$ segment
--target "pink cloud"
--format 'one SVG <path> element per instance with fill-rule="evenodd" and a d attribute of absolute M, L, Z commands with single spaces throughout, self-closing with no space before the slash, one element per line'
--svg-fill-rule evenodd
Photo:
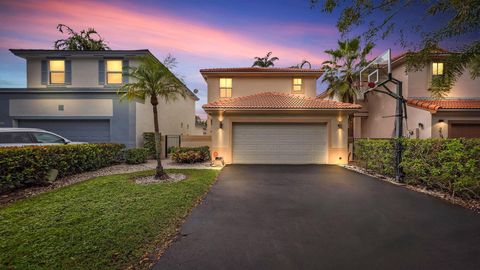
<path fill-rule="evenodd" d="M 76 2 L 44 1 L 40 4 L 32 1 L 18 1 L 0 4 L 6 7 L 0 13 L 2 20 L 0 31 L 9 33 L 8 37 L 15 34 L 15 38 L 0 38 L 0 47 L 30 47 L 51 48 L 53 40 L 60 38 L 61 34 L 54 29 L 58 23 L 64 23 L 76 29 L 81 29 L 91 26 L 96 28 L 114 49 L 140 49 L 147 48 L 153 51 L 176 52 L 214 60 L 228 58 L 240 61 L 253 58 L 253 56 L 262 55 L 268 51 L 273 51 L 276 56 L 280 57 L 282 63 L 294 63 L 305 58 L 317 65 L 322 62 L 321 51 L 313 52 L 297 47 L 292 47 L 278 43 L 269 42 L 247 35 L 242 35 L 220 26 L 211 26 L 189 19 L 168 15 L 158 11 L 141 10 L 122 7 L 110 4 L 99 3 L 88 1 Z M 331 30 L 319 28 L 309 25 L 293 25 L 285 30 L 293 33 L 299 31 L 317 31 L 322 34 Z M 39 37 L 38 41 L 31 41 L 32 36 Z M 41 39 L 45 41 L 44 45 L 40 44 Z M 210 66 L 217 66 L 214 62 Z"/>

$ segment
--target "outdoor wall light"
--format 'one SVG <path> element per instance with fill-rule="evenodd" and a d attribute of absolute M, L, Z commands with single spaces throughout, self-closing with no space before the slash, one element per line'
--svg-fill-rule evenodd
<path fill-rule="evenodd" d="M 418 123 L 418 127 L 422 129 L 424 129 L 424 124 L 422 123 Z"/>
<path fill-rule="evenodd" d="M 219 124 L 219 128 L 222 129 L 223 129 L 223 121 L 220 121 Z"/>
<path fill-rule="evenodd" d="M 438 121 L 439 123 L 443 123 L 445 121 L 443 119 L 439 119 Z"/>
<path fill-rule="evenodd" d="M 343 127 L 342 122 L 339 122 L 337 126 L 338 126 L 338 129 L 342 129 Z"/>

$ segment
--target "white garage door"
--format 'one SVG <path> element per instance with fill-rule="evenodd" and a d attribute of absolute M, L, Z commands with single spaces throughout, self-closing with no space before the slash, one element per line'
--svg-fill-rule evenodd
<path fill-rule="evenodd" d="M 291 124 L 263 123 L 259 124 L 241 123 L 234 123 L 233 128 L 233 163 L 242 164 L 322 164 L 327 163 L 327 131 L 326 124 Z"/>

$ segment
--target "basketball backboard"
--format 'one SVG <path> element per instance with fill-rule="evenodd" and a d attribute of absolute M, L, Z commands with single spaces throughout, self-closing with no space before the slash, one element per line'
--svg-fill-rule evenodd
<path fill-rule="evenodd" d="M 388 50 L 379 55 L 360 71 L 360 87 L 362 94 L 371 89 L 375 88 L 379 85 L 391 79 L 391 51 L 389 48 Z"/>

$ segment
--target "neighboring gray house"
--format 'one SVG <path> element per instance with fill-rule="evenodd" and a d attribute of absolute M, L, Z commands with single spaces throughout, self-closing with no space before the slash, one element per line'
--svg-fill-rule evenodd
<path fill-rule="evenodd" d="M 138 56 L 151 54 L 149 50 L 70 51 L 66 50 L 43 50 L 11 49 L 12 54 L 26 59 L 27 88 L 0 88 L 0 127 L 34 127 L 54 132 L 75 141 L 98 142 L 112 142 L 123 143 L 130 147 L 143 145 L 142 133 L 153 131 L 153 120 L 152 107 L 148 100 L 144 103 L 140 102 L 119 101 L 120 96 L 117 92 L 118 87 L 128 82 L 129 78 L 126 73 L 128 67 L 138 65 Z M 195 127 L 195 103 L 199 98 L 185 86 L 188 94 L 186 99 L 179 98 L 176 102 L 166 103 L 162 102 L 158 105 L 160 130 L 165 135 L 188 135 L 194 133 Z"/>

